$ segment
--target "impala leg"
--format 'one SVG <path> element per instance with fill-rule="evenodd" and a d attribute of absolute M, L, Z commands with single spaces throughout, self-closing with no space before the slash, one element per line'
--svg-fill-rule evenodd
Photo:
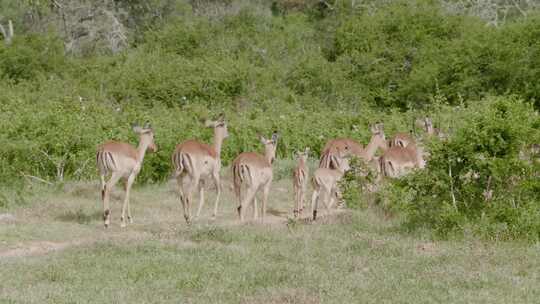
<path fill-rule="evenodd" d="M 329 197 L 329 201 L 327 207 L 327 214 L 330 214 L 330 211 L 336 199 L 337 192 L 335 188 L 331 188 L 328 193 Z"/>
<path fill-rule="evenodd" d="M 243 222 L 244 220 L 244 216 L 246 209 L 249 204 L 254 198 L 257 189 L 254 187 L 251 187 L 247 188 L 247 191 L 241 204 L 240 207 L 239 213 L 240 217 L 240 221 Z"/>
<path fill-rule="evenodd" d="M 262 215 L 262 222 L 264 222 L 266 214 L 267 205 L 269 192 L 270 190 L 271 182 L 269 182 L 265 185 L 264 186 L 263 192 L 262 207 L 261 213 Z"/>
<path fill-rule="evenodd" d="M 184 217 L 185 217 L 187 224 L 191 224 L 191 207 L 193 200 L 193 194 L 195 190 L 199 185 L 199 176 L 193 176 L 189 184 L 187 193 L 186 198 L 186 204 Z"/>
<path fill-rule="evenodd" d="M 103 202 L 105 195 L 106 183 L 105 179 L 105 175 L 103 172 L 101 175 L 100 173 L 101 187 L 101 198 Z"/>
<path fill-rule="evenodd" d="M 199 206 L 196 214 L 196 218 L 198 218 L 204 205 L 204 180 L 200 180 L 199 185 L 198 183 L 199 195 Z"/>
<path fill-rule="evenodd" d="M 237 211 L 239 218 L 241 217 L 242 207 L 242 202 L 241 191 L 242 185 L 236 185 L 235 183 L 234 188 L 235 192 L 238 203 Z"/>
<path fill-rule="evenodd" d="M 108 182 L 106 183 L 103 197 L 104 211 L 104 225 L 106 229 L 110 224 L 110 213 L 111 215 L 109 202 L 110 200 L 110 194 L 115 185 L 121 177 L 123 175 L 119 174 L 121 173 L 113 172 Z"/>
<path fill-rule="evenodd" d="M 177 189 L 180 201 L 182 205 L 184 212 L 185 215 L 186 213 L 186 207 L 185 196 L 183 190 L 183 178 L 180 176 L 179 175 L 176 179 L 177 183 Z"/>
<path fill-rule="evenodd" d="M 128 178 L 126 182 L 125 189 L 125 197 L 122 209 L 121 220 L 121 227 L 126 227 L 125 216 L 126 208 L 129 210 L 129 202 L 131 188 L 135 178 L 135 174 L 131 174 Z M 130 211 L 129 211 L 128 212 L 128 217 L 130 222 L 131 222 L 131 218 Z"/>
<path fill-rule="evenodd" d="M 298 211 L 300 216 L 302 214 L 305 204 L 306 188 L 305 186 L 301 188 L 300 201 L 300 206 Z"/>
<path fill-rule="evenodd" d="M 213 218 L 214 219 L 217 217 L 218 207 L 219 202 L 221 194 L 222 187 L 221 185 L 219 171 L 218 172 L 214 172 L 213 176 L 215 185 L 216 185 L 216 196 L 214 205 Z"/>
<path fill-rule="evenodd" d="M 253 200 L 253 220 L 257 220 L 258 218 L 258 206 L 257 208 L 258 204 L 257 196 L 255 193 Z"/>
<path fill-rule="evenodd" d="M 293 185 L 294 191 L 294 205 L 293 214 L 294 218 L 297 218 L 299 213 L 299 194 L 298 187 L 295 185 Z"/>
<path fill-rule="evenodd" d="M 318 205 L 319 191 L 318 189 L 314 189 L 312 196 L 311 203 L 311 208 L 313 216 L 313 220 L 316 220 L 317 212 Z"/>
<path fill-rule="evenodd" d="M 331 209 L 334 203 L 337 199 L 339 194 L 337 188 L 336 187 L 330 188 L 329 191 L 329 200 L 328 209 Z"/>

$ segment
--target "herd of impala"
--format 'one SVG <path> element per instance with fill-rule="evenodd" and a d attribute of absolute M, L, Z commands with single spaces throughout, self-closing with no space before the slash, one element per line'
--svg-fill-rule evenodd
<path fill-rule="evenodd" d="M 314 189 L 311 200 L 313 220 L 316 220 L 318 205 L 321 199 L 329 211 L 338 193 L 338 182 L 349 168 L 349 157 L 356 156 L 381 175 L 392 177 L 398 177 L 415 168 L 423 168 L 425 163 L 422 149 L 409 133 L 398 133 L 391 140 L 386 140 L 382 124 L 376 124 L 371 127 L 372 138 L 365 147 L 353 139 L 347 138 L 339 138 L 328 141 L 322 151 L 319 166 L 313 173 L 311 180 Z M 221 164 L 221 149 L 224 139 L 228 137 L 227 124 L 222 115 L 215 121 L 207 121 L 205 126 L 214 128 L 213 144 L 209 145 L 196 140 L 189 140 L 177 145 L 172 155 L 173 175 L 176 180 L 186 222 L 190 224 L 192 220 L 191 208 L 195 191 L 199 191 L 199 203 L 196 214 L 198 218 L 204 205 L 204 194 L 205 182 L 212 178 L 216 188 L 213 217 L 217 216 L 218 206 L 222 189 L 220 178 Z M 109 141 L 99 146 L 96 157 L 101 179 L 101 192 L 104 209 L 104 226 L 109 227 L 111 214 L 109 202 L 111 190 L 120 179 L 125 179 L 125 195 L 121 216 L 121 226 L 126 227 L 126 209 L 128 222 L 132 223 L 129 200 L 131 187 L 141 168 L 144 157 L 147 150 L 157 151 L 152 127 L 147 123 L 143 126 L 134 126 L 133 131 L 139 134 L 139 144 L 137 148 L 125 142 Z M 234 159 L 231 166 L 234 192 L 238 202 L 237 210 L 240 221 L 244 221 L 246 210 L 250 204 L 253 208 L 253 220 L 258 218 L 257 193 L 262 190 L 262 204 L 260 214 L 264 221 L 273 173 L 272 166 L 275 156 L 278 139 L 278 135 L 275 131 L 269 139 L 260 135 L 260 141 L 265 146 L 264 155 L 254 152 L 243 152 Z M 301 216 L 304 206 L 309 174 L 307 163 L 309 148 L 298 153 L 298 166 L 293 170 L 294 206 L 293 213 L 295 218 Z M 421 122 L 428 135 L 442 136 L 441 132 L 433 127 L 431 119 L 426 118 Z M 374 156 L 379 148 L 383 154 L 378 157 Z M 105 178 L 110 175 L 109 181 Z"/>

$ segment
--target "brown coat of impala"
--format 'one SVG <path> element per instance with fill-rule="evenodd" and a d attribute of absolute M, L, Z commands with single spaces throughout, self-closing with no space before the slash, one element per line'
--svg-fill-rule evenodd
<path fill-rule="evenodd" d="M 263 195 L 261 211 L 261 215 L 263 222 L 265 217 L 267 202 L 273 175 L 272 165 L 275 159 L 275 155 L 278 136 L 275 132 L 270 140 L 261 136 L 260 140 L 265 147 L 265 155 L 254 152 L 244 152 L 238 155 L 232 162 L 233 185 L 235 194 L 239 204 L 237 209 L 240 221 L 244 222 L 244 215 L 249 204 L 253 202 L 253 220 L 257 219 L 257 204 L 256 195 L 262 188 Z"/>
<path fill-rule="evenodd" d="M 304 208 L 306 189 L 307 191 L 307 184 L 309 176 L 309 169 L 307 165 L 307 161 L 309 152 L 309 148 L 307 148 L 302 152 L 297 152 L 298 158 L 298 163 L 293 172 L 293 186 L 295 198 L 295 206 L 293 212 L 295 218 L 302 214 Z"/>
<path fill-rule="evenodd" d="M 401 133 L 396 133 L 389 141 L 388 143 L 388 147 L 406 147 L 411 143 L 415 143 L 415 140 L 412 134 L 413 133 L 399 132 Z"/>
<path fill-rule="evenodd" d="M 313 220 L 316 220 L 319 201 L 322 200 L 328 213 L 329 213 L 335 198 L 338 192 L 338 183 L 341 179 L 346 171 L 350 170 L 348 157 L 341 157 L 338 155 L 331 155 L 332 161 L 336 165 L 336 169 L 326 168 L 317 168 L 313 175 L 312 182 L 314 190 L 312 195 L 311 204 L 312 208 Z"/>
<path fill-rule="evenodd" d="M 334 155 L 343 151 L 347 151 L 354 155 L 360 155 L 364 150 L 364 146 L 353 139 L 349 138 L 335 138 L 337 139 L 332 139 L 327 142 L 323 148 L 321 152 L 321 157 L 319 167 L 324 168 L 328 168 L 334 166 L 330 163 L 330 159 L 328 156 Z"/>
<path fill-rule="evenodd" d="M 101 187 L 102 199 L 104 207 L 104 223 L 105 227 L 109 227 L 111 214 L 109 204 L 111 191 L 117 182 L 121 179 L 125 179 L 125 197 L 122 209 L 121 222 L 122 227 L 126 227 L 125 214 L 127 208 L 127 220 L 132 223 L 129 200 L 131 187 L 136 177 L 140 171 L 147 148 L 155 152 L 157 148 L 154 142 L 154 134 L 152 129 L 148 123 L 144 127 L 134 126 L 133 131 L 139 134 L 139 144 L 137 148 L 125 142 L 109 141 L 97 147 L 96 161 L 101 180 Z M 111 174 L 110 180 L 106 181 L 106 176 Z"/>
<path fill-rule="evenodd" d="M 336 164 L 331 161 L 337 159 L 332 157 L 336 155 L 345 156 L 354 156 L 358 157 L 368 164 L 370 164 L 377 150 L 377 149 L 386 150 L 387 146 L 382 124 L 377 124 L 371 127 L 372 136 L 368 145 L 364 148 L 359 144 L 355 145 L 351 145 L 345 141 L 341 140 L 332 140 L 328 142 L 323 151 L 319 165 L 320 168 L 337 168 Z"/>
<path fill-rule="evenodd" d="M 407 173 L 408 170 L 416 168 L 425 168 L 425 162 L 423 156 L 423 149 L 414 143 L 409 143 L 406 147 L 396 146 L 390 148 L 384 152 L 380 159 L 380 168 L 383 175 L 391 177 L 399 177 Z"/>
<path fill-rule="evenodd" d="M 213 213 L 213 218 L 217 217 L 218 206 L 222 189 L 220 179 L 221 160 L 220 157 L 223 140 L 228 137 L 227 124 L 222 117 L 216 121 L 207 121 L 205 126 L 214 128 L 214 137 L 212 146 L 195 140 L 188 140 L 176 146 L 175 150 L 171 157 L 174 170 L 174 175 L 177 181 L 179 194 L 184 211 L 184 217 L 187 223 L 191 224 L 191 208 L 193 201 L 194 192 L 199 189 L 199 204 L 196 217 L 199 217 L 204 204 L 204 184 L 207 179 L 212 178 L 216 187 L 216 195 Z"/>

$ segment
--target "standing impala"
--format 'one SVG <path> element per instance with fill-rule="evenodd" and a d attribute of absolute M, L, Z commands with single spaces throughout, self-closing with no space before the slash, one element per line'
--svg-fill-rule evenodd
<path fill-rule="evenodd" d="M 308 178 L 309 174 L 309 169 L 306 162 L 307 162 L 309 152 L 309 148 L 307 148 L 302 152 L 298 152 L 298 163 L 297 167 L 293 170 L 293 186 L 295 197 L 295 206 L 293 212 L 295 218 L 302 214 L 304 208 L 305 196 L 307 185 Z"/>
<path fill-rule="evenodd" d="M 324 168 L 328 168 L 333 166 L 330 161 L 331 160 L 331 156 L 342 151 L 347 151 L 354 155 L 360 155 L 364 150 L 364 146 L 353 139 L 349 138 L 338 138 L 336 139 L 332 139 L 327 142 L 324 147 L 321 153 L 321 157 L 319 167 Z"/>
<path fill-rule="evenodd" d="M 207 121 L 205 126 L 214 128 L 214 137 L 212 145 L 205 144 L 195 140 L 189 140 L 177 145 L 172 157 L 172 162 L 174 170 L 174 175 L 177 181 L 180 198 L 184 211 L 184 217 L 187 223 L 191 224 L 191 207 L 193 200 L 194 190 L 199 189 L 199 204 L 196 217 L 199 217 L 202 208 L 204 204 L 204 184 L 206 179 L 212 177 L 216 187 L 216 195 L 213 213 L 213 219 L 217 216 L 218 205 L 221 193 L 220 173 L 221 165 L 221 161 L 220 157 L 223 140 L 228 137 L 227 125 L 222 115 L 217 121 Z"/>
<path fill-rule="evenodd" d="M 261 136 L 260 138 L 261 142 L 265 147 L 265 155 L 253 152 L 245 152 L 240 154 L 234 159 L 232 164 L 233 182 L 234 189 L 239 205 L 237 209 L 240 221 L 243 222 L 244 218 L 244 214 L 248 205 L 253 201 L 253 220 L 257 219 L 257 209 L 256 194 L 262 187 L 263 193 L 261 215 L 263 222 L 265 217 L 267 201 L 271 183 L 273 178 L 272 163 L 274 162 L 278 136 L 276 132 L 274 132 L 271 139 L 267 139 Z M 246 189 L 242 199 L 242 188 Z"/>
<path fill-rule="evenodd" d="M 337 164 L 333 164 L 333 160 L 338 159 L 331 156 L 339 155 L 344 156 L 352 155 L 361 158 L 366 164 L 370 163 L 378 149 L 386 150 L 387 146 L 382 124 L 377 124 L 371 127 L 372 136 L 368 145 L 364 148 L 358 148 L 358 146 L 352 146 L 343 141 L 340 142 L 328 147 L 322 156 L 319 166 L 321 168 L 337 168 Z"/>
<path fill-rule="evenodd" d="M 391 177 L 399 177 L 405 174 L 409 169 L 418 168 L 425 168 L 425 162 L 423 156 L 423 149 L 414 143 L 411 143 L 405 147 L 395 146 L 390 148 L 380 157 L 380 167 L 383 175 Z"/>
<path fill-rule="evenodd" d="M 133 131 L 140 135 L 139 144 L 137 148 L 125 142 L 110 141 L 98 146 L 96 158 L 101 180 L 101 190 L 104 207 L 104 223 L 105 227 L 109 227 L 111 214 L 109 203 L 111 191 L 117 182 L 122 178 L 126 180 L 125 189 L 125 197 L 122 209 L 121 220 L 121 227 L 126 227 L 125 217 L 126 207 L 127 209 L 128 219 L 129 223 L 132 223 L 129 200 L 131 187 L 141 168 L 146 151 L 148 148 L 156 153 L 157 148 L 154 142 L 154 133 L 148 122 L 143 128 L 137 125 L 133 126 Z M 111 172 L 111 177 L 106 183 L 105 178 Z"/>
<path fill-rule="evenodd" d="M 348 156 L 344 157 L 337 155 L 331 155 L 332 161 L 336 165 L 336 169 L 324 168 L 319 168 L 315 170 L 312 181 L 314 189 L 312 196 L 311 203 L 313 216 L 313 220 L 316 220 L 317 216 L 318 203 L 322 199 L 328 214 L 338 191 L 338 183 L 341 179 L 346 171 L 350 170 Z"/>
<path fill-rule="evenodd" d="M 425 117 L 424 120 L 424 128 L 428 136 L 436 136 L 440 139 L 443 140 L 447 138 L 447 135 L 442 132 L 439 128 L 434 128 L 432 120 L 430 117 Z"/>

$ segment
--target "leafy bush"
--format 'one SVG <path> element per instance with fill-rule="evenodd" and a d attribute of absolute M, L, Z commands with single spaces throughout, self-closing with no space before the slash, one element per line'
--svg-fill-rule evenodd
<path fill-rule="evenodd" d="M 453 231 L 462 231 L 469 226 L 488 237 L 499 238 L 508 238 L 523 237 L 535 240 L 540 239 L 540 190 L 540 181 L 538 174 L 540 166 L 537 155 L 530 158 L 523 157 L 523 152 L 540 139 L 540 118 L 530 105 L 515 98 L 491 98 L 468 107 L 452 137 L 447 142 L 434 142 L 430 147 L 430 156 L 427 168 L 395 182 L 391 185 L 393 196 L 392 201 L 407 215 L 409 226 L 414 227 L 425 226 L 432 227 L 442 235 L 447 235 Z"/>
<path fill-rule="evenodd" d="M 65 66 L 65 58 L 63 54 L 63 49 L 61 41 L 56 37 L 52 35 L 33 35 L 15 36 L 11 45 L 0 44 L 0 79 L 2 78 L 17 82 L 17 81 L 33 79 L 39 75 L 44 76 L 58 74 Z"/>

